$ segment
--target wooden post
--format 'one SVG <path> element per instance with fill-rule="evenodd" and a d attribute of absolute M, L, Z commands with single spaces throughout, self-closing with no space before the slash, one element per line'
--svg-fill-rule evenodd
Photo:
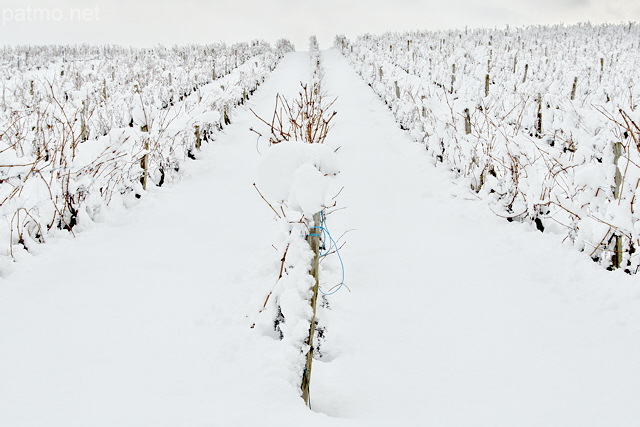
<path fill-rule="evenodd" d="M 195 125 L 195 138 L 196 142 L 195 145 L 196 149 L 200 150 L 201 148 L 201 142 L 200 129 L 199 125 Z"/>
<path fill-rule="evenodd" d="M 485 79 L 485 96 L 486 98 L 489 94 L 490 76 L 489 74 L 486 74 Z"/>
<path fill-rule="evenodd" d="M 538 107 L 536 123 L 536 129 L 537 135 L 539 138 L 542 134 L 542 95 L 538 93 L 537 104 L 538 102 Z"/>
<path fill-rule="evenodd" d="M 577 86 L 577 75 L 574 79 L 574 80 L 571 93 L 571 100 L 573 101 L 575 99 L 575 95 Z"/>
<path fill-rule="evenodd" d="M 144 191 L 147 189 L 148 175 L 148 163 L 149 163 L 148 159 L 149 141 L 148 137 L 144 136 L 144 145 L 145 153 L 142 158 L 140 163 L 143 170 L 143 173 L 141 179 L 141 183 Z"/>
<path fill-rule="evenodd" d="M 526 81 L 528 69 L 529 66 L 527 65 L 529 64 L 525 64 L 524 76 L 523 79 L 522 83 L 525 83 Z"/>
<path fill-rule="evenodd" d="M 314 279 L 314 284 L 311 290 L 312 292 L 310 304 L 312 308 L 312 315 L 309 332 L 307 340 L 308 348 L 305 358 L 306 360 L 301 383 L 302 397 L 306 404 L 309 405 L 309 391 L 314 348 L 313 341 L 315 332 L 317 299 L 318 295 L 319 279 L 320 238 L 319 234 L 321 223 L 321 213 L 319 212 L 313 215 L 314 228 L 312 228 L 307 240 L 314 254 L 311 266 L 310 274 Z"/>
<path fill-rule="evenodd" d="M 622 176 L 618 164 L 619 160 L 622 155 L 624 148 L 623 144 L 621 142 L 617 142 L 613 144 L 614 157 L 615 173 L 615 179 L 614 196 L 616 200 L 620 198 L 620 194 L 622 181 Z"/>
<path fill-rule="evenodd" d="M 396 81 L 394 81 L 396 96 L 398 98 L 400 98 L 400 89 L 398 85 L 398 82 Z"/>
<path fill-rule="evenodd" d="M 455 64 L 452 64 L 452 71 L 451 82 L 451 86 L 450 93 L 453 94 L 454 90 L 454 84 L 456 79 L 455 76 L 455 72 L 456 68 Z"/>
<path fill-rule="evenodd" d="M 144 139 L 144 147 L 145 153 L 142 158 L 140 163 L 143 173 L 141 179 L 141 183 L 143 187 L 143 191 L 147 189 L 149 158 L 148 160 L 149 140 L 147 133 L 149 132 L 148 124 L 146 123 L 140 127 L 140 131 L 144 133 L 143 137 Z M 135 93 L 139 93 L 139 87 L 137 84 L 134 85 Z"/>
<path fill-rule="evenodd" d="M 624 146 L 620 141 L 613 144 L 615 171 L 615 178 L 614 196 L 616 200 L 619 200 L 621 196 L 622 184 L 622 175 L 618 164 L 624 150 Z M 622 236 L 616 233 L 614 237 L 614 253 L 612 257 L 612 268 L 617 269 L 621 268 L 622 262 L 622 257 L 623 245 Z"/>
<path fill-rule="evenodd" d="M 468 108 L 467 107 L 464 111 L 465 115 L 465 132 L 467 135 L 471 133 L 471 128 L 470 113 Z"/>
<path fill-rule="evenodd" d="M 86 103 L 83 99 L 82 103 L 81 122 L 81 127 L 80 142 L 84 142 L 88 139 L 88 135 L 85 116 L 86 118 Z"/>

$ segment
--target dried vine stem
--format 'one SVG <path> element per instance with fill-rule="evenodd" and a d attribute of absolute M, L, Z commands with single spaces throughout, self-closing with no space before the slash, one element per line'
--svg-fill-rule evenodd
<path fill-rule="evenodd" d="M 276 215 L 279 219 L 282 219 L 283 218 L 275 209 L 271 204 L 264 196 L 260 191 L 255 183 L 253 185 L 254 187 L 261 197 L 267 204 Z"/>
<path fill-rule="evenodd" d="M 315 84 L 311 86 L 301 83 L 302 88 L 297 97 L 290 104 L 282 94 L 276 94 L 276 104 L 271 122 L 261 117 L 251 108 L 251 112 L 262 122 L 269 127 L 271 134 L 269 144 L 276 144 L 286 141 L 294 140 L 309 143 L 324 143 L 331 126 L 331 122 L 337 113 L 331 110 L 337 98 L 327 101 L 325 94 L 319 89 L 319 85 Z"/>

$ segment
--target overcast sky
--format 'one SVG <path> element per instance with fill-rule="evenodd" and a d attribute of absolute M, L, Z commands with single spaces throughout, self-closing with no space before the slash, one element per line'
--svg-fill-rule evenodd
<path fill-rule="evenodd" d="M 0 44 L 89 43 L 112 43 L 140 46 L 163 44 L 205 43 L 219 41 L 247 41 L 257 38 L 273 41 L 283 37 L 289 38 L 300 51 L 308 49 L 308 36 L 316 34 L 323 48 L 331 46 L 334 35 L 340 33 L 352 37 L 366 32 L 375 33 L 421 29 L 440 29 L 472 27 L 496 27 L 563 23 L 567 24 L 590 21 L 594 23 L 640 21 L 640 0 L 357 0 L 76 0 L 0 0 Z"/>

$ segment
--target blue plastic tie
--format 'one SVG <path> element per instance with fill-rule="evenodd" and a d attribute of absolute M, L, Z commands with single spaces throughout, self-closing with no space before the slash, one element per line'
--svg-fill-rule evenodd
<path fill-rule="evenodd" d="M 334 250 L 340 262 L 341 266 L 341 273 L 342 277 L 341 282 L 337 285 L 333 287 L 335 288 L 333 291 L 325 293 L 319 288 L 320 293 L 326 296 L 332 295 L 339 291 L 344 285 L 345 271 L 344 264 L 341 256 L 336 242 L 331 235 L 327 227 L 326 222 L 326 217 L 322 211 L 321 214 L 321 226 L 315 226 L 310 228 L 322 230 L 322 234 L 311 233 L 309 236 L 321 237 L 323 242 L 329 241 L 329 248 L 324 251 L 326 252 L 318 254 L 321 257 L 325 257 L 329 254 Z"/>

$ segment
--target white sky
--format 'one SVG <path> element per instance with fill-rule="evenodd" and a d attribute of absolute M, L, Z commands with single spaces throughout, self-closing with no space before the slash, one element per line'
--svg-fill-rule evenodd
<path fill-rule="evenodd" d="M 141 46 L 193 43 L 248 41 L 257 38 L 273 41 L 283 37 L 289 38 L 299 50 L 307 50 L 309 35 L 316 34 L 323 49 L 332 45 L 334 35 L 340 33 L 351 37 L 368 32 L 375 33 L 421 29 L 441 29 L 471 27 L 496 27 L 563 23 L 567 24 L 589 21 L 593 23 L 640 21 L 640 0 L 341 0 L 59 0 L 0 0 L 0 44 L 93 43 L 112 43 Z M 78 11 L 86 9 L 85 21 L 80 20 Z"/>

